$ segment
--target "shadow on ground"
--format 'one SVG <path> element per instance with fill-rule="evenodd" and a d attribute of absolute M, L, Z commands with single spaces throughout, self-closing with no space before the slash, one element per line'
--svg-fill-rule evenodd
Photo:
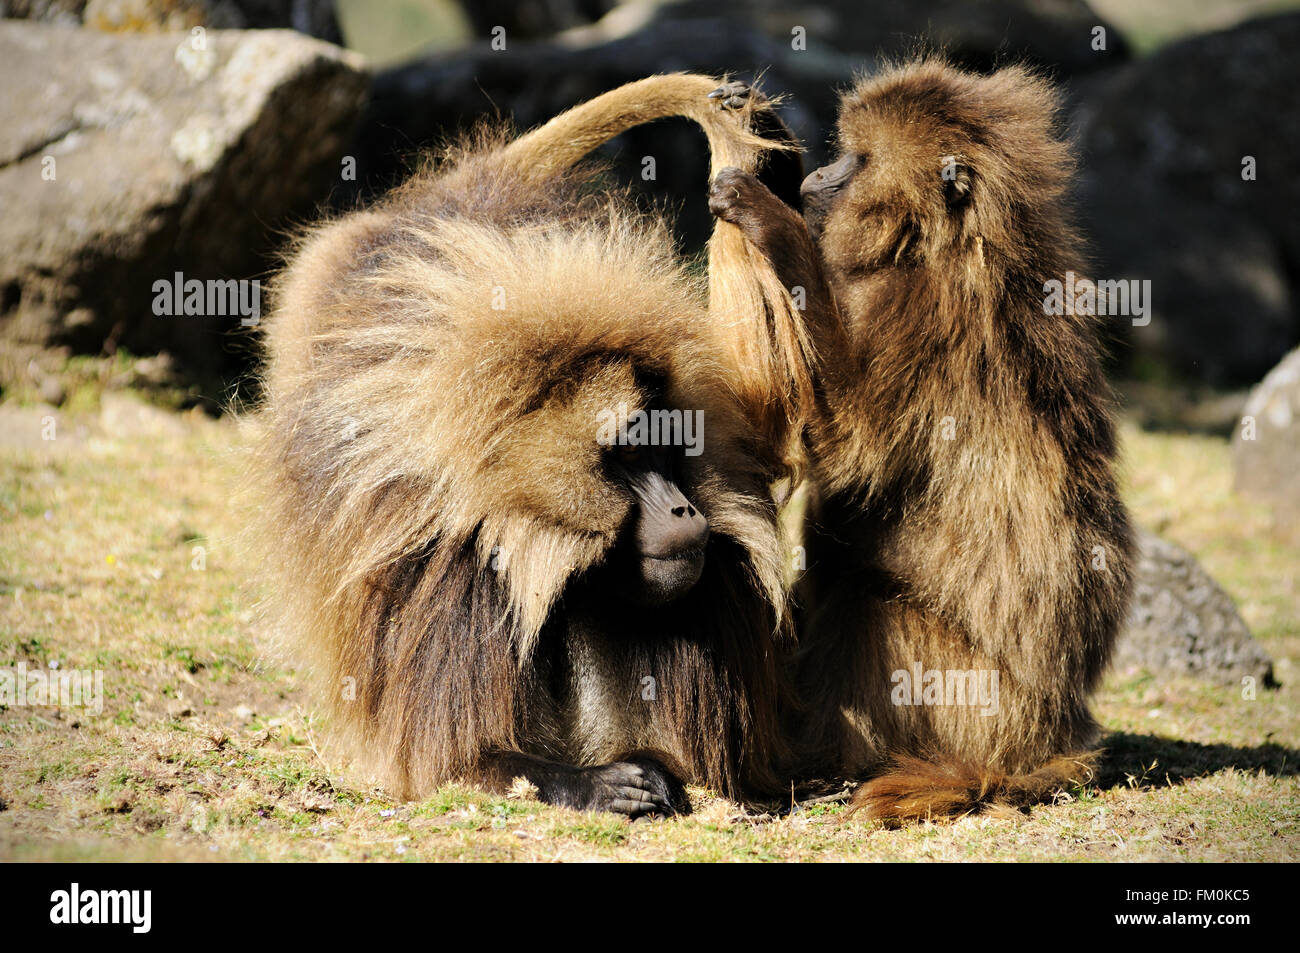
<path fill-rule="evenodd" d="M 1096 785 L 1101 788 L 1140 786 L 1145 787 L 1163 787 L 1172 786 L 1228 768 L 1252 772 L 1262 770 L 1275 778 L 1300 775 L 1300 751 L 1273 743 L 1252 747 L 1242 747 L 1224 744 L 1205 744 L 1156 736 L 1116 732 L 1105 739 L 1106 750 L 1098 770 Z"/>

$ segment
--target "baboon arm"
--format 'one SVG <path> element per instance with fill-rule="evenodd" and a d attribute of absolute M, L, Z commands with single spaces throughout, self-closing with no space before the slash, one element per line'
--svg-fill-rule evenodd
<path fill-rule="evenodd" d="M 824 359 L 834 358 L 848 344 L 842 319 L 826 278 L 821 258 L 803 217 L 754 176 L 734 167 L 721 170 L 711 184 L 709 203 L 711 212 L 720 219 L 736 225 L 753 246 L 770 262 L 778 278 L 787 289 L 801 289 L 805 314 L 810 316 L 808 329 L 818 353 Z"/>
<path fill-rule="evenodd" d="M 753 249 L 767 261 L 782 288 L 802 299 L 793 303 L 801 311 L 793 316 L 806 338 L 806 372 L 820 391 L 833 386 L 849 369 L 844 364 L 850 352 L 844 322 L 826 277 L 820 254 L 803 218 L 753 175 L 734 167 L 721 170 L 710 187 L 710 210 L 720 220 L 735 226 Z"/>

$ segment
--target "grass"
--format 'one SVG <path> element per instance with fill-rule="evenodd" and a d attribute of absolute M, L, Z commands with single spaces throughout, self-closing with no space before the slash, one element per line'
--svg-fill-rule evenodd
<path fill-rule="evenodd" d="M 256 613 L 260 568 L 240 562 L 235 543 L 241 438 L 237 421 L 159 410 L 115 392 L 81 395 L 67 414 L 11 401 L 0 406 L 0 667 L 104 671 L 103 711 L 12 706 L 0 710 L 0 860 L 626 860 L 687 861 L 867 860 L 1294 860 L 1300 857 L 1300 792 L 1295 768 L 1300 738 L 1300 621 L 1300 546 L 1273 527 L 1269 512 L 1233 495 L 1227 441 L 1212 437 L 1152 434 L 1125 427 L 1125 492 L 1138 519 L 1191 549 L 1226 587 L 1276 663 L 1282 687 L 1247 700 L 1238 689 L 1120 673 L 1108 679 L 1096 705 L 1110 736 L 1110 755 L 1097 782 L 1024 814 L 991 815 L 892 832 L 845 819 L 839 804 L 811 804 L 784 818 L 758 814 L 694 788 L 695 813 L 686 819 L 633 824 L 449 785 L 420 802 L 399 803 L 332 760 L 294 672 L 270 653 Z M 54 441 L 39 439 L 51 413 L 57 418 Z"/>

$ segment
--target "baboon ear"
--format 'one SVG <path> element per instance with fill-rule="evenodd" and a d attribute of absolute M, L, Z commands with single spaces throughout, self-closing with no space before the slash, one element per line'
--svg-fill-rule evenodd
<path fill-rule="evenodd" d="M 946 204 L 951 208 L 957 206 L 966 200 L 970 193 L 972 184 L 972 175 L 970 167 L 953 156 L 946 156 L 942 159 L 941 170 L 941 176 L 943 192 Z"/>

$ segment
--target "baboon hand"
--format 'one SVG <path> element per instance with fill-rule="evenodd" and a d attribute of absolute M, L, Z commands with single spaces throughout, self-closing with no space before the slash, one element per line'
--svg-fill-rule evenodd
<path fill-rule="evenodd" d="M 663 767 L 653 760 L 646 758 L 633 761 L 616 762 L 586 769 L 585 774 L 591 790 L 584 808 L 623 814 L 634 820 L 648 815 L 671 816 L 677 813 L 674 790 L 681 786 Z"/>
<path fill-rule="evenodd" d="M 768 258 L 782 283 L 788 287 L 803 286 L 814 301 L 813 307 L 826 314 L 834 309 L 833 299 L 823 274 L 817 250 L 803 218 L 753 175 L 734 167 L 726 167 L 719 171 L 710 186 L 709 207 L 713 215 L 738 227 L 746 239 Z"/>
<path fill-rule="evenodd" d="M 742 227 L 753 224 L 765 209 L 783 205 L 770 189 L 754 176 L 735 167 L 726 167 L 719 171 L 710 186 L 709 195 L 709 209 L 714 216 Z"/>

